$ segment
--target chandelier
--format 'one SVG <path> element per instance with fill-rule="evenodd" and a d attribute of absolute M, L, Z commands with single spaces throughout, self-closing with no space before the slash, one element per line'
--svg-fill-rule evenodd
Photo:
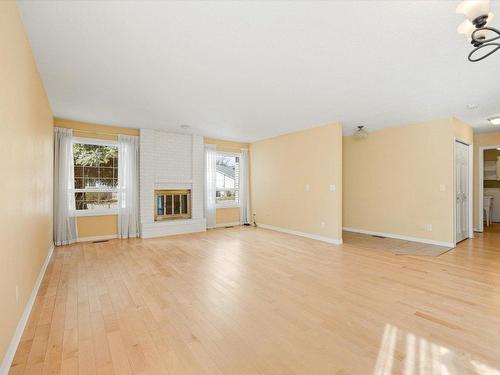
<path fill-rule="evenodd" d="M 490 0 L 463 0 L 457 7 L 456 12 L 464 14 L 467 19 L 460 24 L 457 29 L 458 32 L 467 36 L 474 47 L 468 56 L 468 60 L 472 62 L 477 62 L 484 59 L 500 49 L 500 42 L 494 42 L 500 38 L 500 30 L 489 26 L 493 18 L 493 14 L 489 11 L 490 7 Z"/>

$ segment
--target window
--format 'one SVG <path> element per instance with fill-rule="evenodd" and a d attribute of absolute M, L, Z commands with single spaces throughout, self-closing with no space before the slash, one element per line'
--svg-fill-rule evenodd
<path fill-rule="evenodd" d="M 217 153 L 216 164 L 216 202 L 218 206 L 235 206 L 239 205 L 239 155 L 237 154 Z"/>
<path fill-rule="evenodd" d="M 100 213 L 109 213 L 118 209 L 118 144 L 111 142 L 88 140 L 75 140 L 73 144 L 75 199 L 77 215 L 93 214 Z"/>

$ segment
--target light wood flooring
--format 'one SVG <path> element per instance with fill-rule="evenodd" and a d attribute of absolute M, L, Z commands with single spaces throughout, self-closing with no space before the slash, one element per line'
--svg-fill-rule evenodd
<path fill-rule="evenodd" d="M 347 375 L 500 374 L 500 231 L 490 231 L 438 257 L 402 256 L 376 251 L 354 240 L 338 246 L 262 229 L 243 227 L 211 230 L 204 233 L 145 240 L 114 240 L 103 243 L 84 243 L 56 248 L 13 363 L 10 374 L 327 374 Z"/>

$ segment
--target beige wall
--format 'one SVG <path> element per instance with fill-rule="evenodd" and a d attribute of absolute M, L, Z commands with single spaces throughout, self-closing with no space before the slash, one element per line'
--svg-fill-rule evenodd
<path fill-rule="evenodd" d="M 500 130 L 499 132 L 485 133 L 478 134 L 474 135 L 474 173 L 473 188 L 474 210 L 474 228 L 479 229 L 479 173 L 483 173 L 479 169 L 479 152 L 481 147 L 496 146 L 500 146 Z"/>
<path fill-rule="evenodd" d="M 54 127 L 70 128 L 74 130 L 73 135 L 77 137 L 102 139 L 109 140 L 117 140 L 119 134 L 137 136 L 139 136 L 139 129 L 125 128 L 95 124 L 55 118 L 54 121 Z M 87 216 L 77 217 L 77 222 L 78 234 L 79 238 L 102 236 L 111 236 L 117 234 L 117 215 L 108 215 L 104 216 Z"/>
<path fill-rule="evenodd" d="M 456 118 L 453 117 L 450 119 L 452 123 L 452 127 L 454 134 L 455 139 L 458 140 L 465 142 L 472 145 L 474 136 L 473 129 L 470 125 Z"/>
<path fill-rule="evenodd" d="M 454 243 L 454 144 L 455 138 L 472 143 L 472 129 L 467 125 L 453 118 L 439 120 L 370 132 L 366 139 L 358 140 L 351 136 L 344 137 L 343 146 L 343 208 L 343 221 L 345 227 L 445 242 Z M 432 224 L 432 232 L 425 229 L 425 224 Z M 441 185 L 445 186 L 445 191 L 441 191 Z"/>
<path fill-rule="evenodd" d="M 82 238 L 105 236 L 116 235 L 118 232 L 118 225 L 117 214 L 113 215 L 91 216 L 85 216 L 77 217 L 78 233 L 78 237 Z"/>
<path fill-rule="evenodd" d="M 207 144 L 212 144 L 216 146 L 217 150 L 226 152 L 230 152 L 239 153 L 242 148 L 248 148 L 249 144 L 247 143 L 222 140 L 210 138 L 204 138 L 204 143 Z"/>
<path fill-rule="evenodd" d="M 64 119 L 54 118 L 54 127 L 69 128 L 74 129 L 73 134 L 76 137 L 91 138 L 109 140 L 117 140 L 120 134 L 124 135 L 139 136 L 139 129 L 133 128 L 126 128 L 115 126 L 103 125 Z"/>
<path fill-rule="evenodd" d="M 2 1 L 0 5 L 0 121 L 2 132 L 0 139 L 0 158 L 2 162 L 2 180 L 0 184 L 0 205 L 1 209 L 0 236 L 2 242 L 0 246 L 0 299 L 1 303 L 0 322 L 0 358 L 4 358 L 5 353 L 14 333 L 52 243 L 52 202 L 53 136 L 52 113 L 24 30 L 15 3 L 10 1 Z M 19 301 L 16 303 L 16 285 L 19 289 Z"/>
<path fill-rule="evenodd" d="M 240 211 L 239 207 L 234 207 L 236 208 L 217 208 L 216 211 L 216 224 L 225 224 L 240 222 Z"/>
<path fill-rule="evenodd" d="M 242 148 L 249 148 L 249 144 L 247 143 L 228 141 L 210 138 L 205 138 L 204 141 L 205 144 L 212 144 L 216 145 L 216 149 L 220 151 L 229 152 L 239 153 Z M 216 224 L 232 223 L 240 221 L 240 209 L 236 207 L 237 208 L 216 208 Z"/>
<path fill-rule="evenodd" d="M 342 129 L 340 124 L 333 124 L 306 130 L 256 142 L 250 145 L 250 174 L 252 210 L 256 215 L 257 223 L 270 225 L 296 231 L 327 237 L 331 239 L 342 239 Z M 329 191 L 329 185 L 336 185 L 336 192 Z M 321 227 L 321 222 L 325 222 L 325 228 Z M 306 185 L 311 189 L 306 192 Z"/>

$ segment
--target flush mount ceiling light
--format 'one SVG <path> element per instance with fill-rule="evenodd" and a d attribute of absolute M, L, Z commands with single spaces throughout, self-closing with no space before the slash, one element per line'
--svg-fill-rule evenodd
<path fill-rule="evenodd" d="M 181 128 L 184 130 L 186 130 L 190 128 L 190 126 L 186 124 L 181 124 L 180 127 Z"/>
<path fill-rule="evenodd" d="M 468 104 L 467 107 L 469 110 L 473 110 L 479 108 L 479 104 L 474 103 L 472 104 Z"/>
<path fill-rule="evenodd" d="M 353 135 L 356 139 L 363 139 L 367 137 L 368 135 L 367 131 L 365 129 L 364 131 L 364 126 L 357 126 L 357 129 Z"/>
<path fill-rule="evenodd" d="M 500 39 L 500 30 L 489 26 L 493 18 L 493 14 L 489 12 L 490 6 L 490 0 L 463 0 L 457 7 L 455 12 L 464 14 L 467 19 L 460 24 L 457 29 L 459 33 L 464 34 L 468 37 L 471 43 L 475 48 L 468 54 L 468 60 L 472 62 L 478 62 L 489 56 L 500 49 L 500 43 L 495 41 Z"/>
<path fill-rule="evenodd" d="M 488 120 L 491 124 L 496 125 L 500 125 L 500 116 L 496 116 L 496 117 L 489 118 Z"/>

